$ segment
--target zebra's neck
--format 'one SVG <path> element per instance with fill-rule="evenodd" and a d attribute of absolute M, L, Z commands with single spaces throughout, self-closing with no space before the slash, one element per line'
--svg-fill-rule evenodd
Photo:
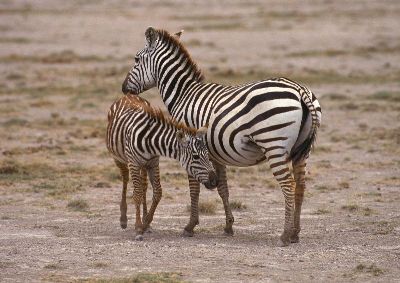
<path fill-rule="evenodd" d="M 157 79 L 157 86 L 164 102 L 170 114 L 179 121 L 184 121 L 189 127 L 199 128 L 202 126 L 201 121 L 196 121 L 183 114 L 192 111 L 190 108 L 194 108 L 187 103 L 198 101 L 203 101 L 205 104 L 212 97 L 208 97 L 207 93 L 199 91 L 205 84 L 203 81 L 203 76 L 199 74 L 199 69 L 188 58 L 186 54 L 178 52 L 180 50 L 172 50 L 170 51 L 164 51 L 157 61 L 159 65 L 155 68 L 158 70 Z M 211 109 L 206 109 L 205 112 L 209 111 Z M 208 113 L 203 113 L 208 117 Z"/>

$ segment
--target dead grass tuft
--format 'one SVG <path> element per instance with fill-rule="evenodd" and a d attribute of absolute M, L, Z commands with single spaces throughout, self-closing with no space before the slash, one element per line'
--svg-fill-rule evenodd
<path fill-rule="evenodd" d="M 383 274 L 384 273 L 382 269 L 378 268 L 375 264 L 368 265 L 370 266 L 363 264 L 358 264 L 355 269 L 358 272 L 364 272 L 373 274 L 375 276 L 379 276 Z"/>
<path fill-rule="evenodd" d="M 88 203 L 85 200 L 81 199 L 74 199 L 76 200 L 72 200 L 67 204 L 67 208 L 74 211 L 87 211 L 89 207 Z"/>
<path fill-rule="evenodd" d="M 229 203 L 231 209 L 234 210 L 243 210 L 247 209 L 247 206 L 245 204 L 238 200 L 234 200 Z"/>
<path fill-rule="evenodd" d="M 172 272 L 160 272 L 158 273 L 140 273 L 136 275 L 130 277 L 124 278 L 118 278 L 96 279 L 84 279 L 78 280 L 78 282 L 93 283 L 179 283 L 184 282 L 181 277 L 182 277 L 182 273 Z"/>

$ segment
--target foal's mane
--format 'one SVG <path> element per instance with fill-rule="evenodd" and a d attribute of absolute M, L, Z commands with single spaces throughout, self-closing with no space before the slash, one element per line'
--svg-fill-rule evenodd
<path fill-rule="evenodd" d="M 152 118 L 158 121 L 163 124 L 171 125 L 178 130 L 181 130 L 186 133 L 190 135 L 196 135 L 197 129 L 186 126 L 183 122 L 179 122 L 170 116 L 166 116 L 160 108 L 156 108 L 152 107 L 148 101 L 136 95 L 126 95 L 114 102 L 118 105 L 117 108 L 121 107 L 125 107 L 126 109 L 130 109 L 139 111 L 143 111 L 149 115 Z"/>

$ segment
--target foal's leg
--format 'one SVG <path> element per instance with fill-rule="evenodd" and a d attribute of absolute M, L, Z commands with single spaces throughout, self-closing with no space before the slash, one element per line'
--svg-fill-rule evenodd
<path fill-rule="evenodd" d="M 159 163 L 159 159 L 158 157 L 151 159 L 151 164 L 148 169 L 149 179 L 150 177 L 150 182 L 153 188 L 153 197 L 151 206 L 149 212 L 146 217 L 144 222 L 144 229 L 147 229 L 152 221 L 156 208 L 162 197 L 162 188 L 160 182 Z"/>
<path fill-rule="evenodd" d="M 294 196 L 295 188 L 295 182 L 289 168 L 289 164 L 286 158 L 286 154 L 267 155 L 267 160 L 275 178 L 278 182 L 280 186 L 284 196 L 285 200 L 285 217 L 284 230 L 277 245 L 282 247 L 289 245 L 290 241 L 290 236 L 292 235 L 293 227 Z"/>
<path fill-rule="evenodd" d="M 301 209 L 304 195 L 305 185 L 305 178 L 306 162 L 307 161 L 303 160 L 298 162 L 293 162 L 293 166 L 294 176 L 296 184 L 295 191 L 295 198 L 294 221 L 294 228 L 292 233 L 289 240 L 293 243 L 299 242 L 299 237 L 298 235 L 301 229 L 300 225 L 300 221 Z"/>
<path fill-rule="evenodd" d="M 128 163 L 130 173 L 134 188 L 133 194 L 133 198 L 136 210 L 135 227 L 136 235 L 135 239 L 138 240 L 143 240 L 143 231 L 144 231 L 142 223 L 140 213 L 141 215 L 140 206 L 143 201 L 143 191 L 140 173 L 141 169 L 138 165 L 132 163 Z"/>
<path fill-rule="evenodd" d="M 122 194 L 120 205 L 120 210 L 121 214 L 120 219 L 120 225 L 123 230 L 127 227 L 127 204 L 126 200 L 127 186 L 129 179 L 129 171 L 127 165 L 115 159 L 116 164 L 119 168 L 123 183 Z"/>
<path fill-rule="evenodd" d="M 229 203 L 229 192 L 227 183 L 226 170 L 226 166 L 218 163 L 214 161 L 211 162 L 213 163 L 218 179 L 218 192 L 223 202 L 226 218 L 226 225 L 224 229 L 224 233 L 227 235 L 233 235 L 233 230 L 232 226 L 234 222 L 234 217 L 233 217 Z"/>
<path fill-rule="evenodd" d="M 143 224 L 147 216 L 147 204 L 146 200 L 147 194 L 147 170 L 144 168 L 143 168 L 140 173 L 141 183 L 141 185 L 143 189 L 143 214 L 142 218 Z"/>
<path fill-rule="evenodd" d="M 193 230 L 195 226 L 199 224 L 199 217 L 198 206 L 200 189 L 200 185 L 198 181 L 194 178 L 188 175 L 189 186 L 190 190 L 191 206 L 191 213 L 189 222 L 185 227 L 183 232 L 183 236 L 186 237 L 192 237 L 194 234 Z"/>

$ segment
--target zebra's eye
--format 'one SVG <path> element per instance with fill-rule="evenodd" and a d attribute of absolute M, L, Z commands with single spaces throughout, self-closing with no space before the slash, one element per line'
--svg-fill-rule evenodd
<path fill-rule="evenodd" d="M 199 160 L 200 159 L 199 155 L 195 154 L 193 156 L 193 160 Z"/>
<path fill-rule="evenodd" d="M 134 61 L 135 59 L 135 63 L 139 63 L 139 57 L 137 56 L 135 56 Z"/>

